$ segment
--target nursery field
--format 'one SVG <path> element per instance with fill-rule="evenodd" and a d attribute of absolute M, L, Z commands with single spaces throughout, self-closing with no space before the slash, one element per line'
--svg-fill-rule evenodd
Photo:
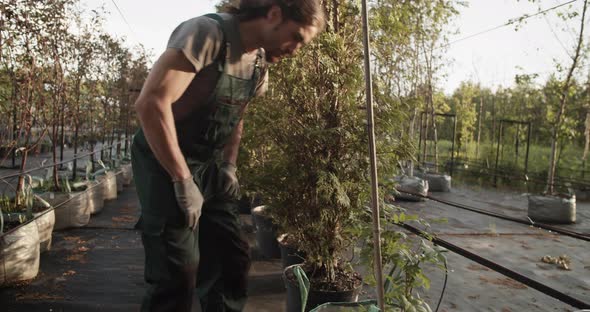
<path fill-rule="evenodd" d="M 7 0 L 0 3 L 0 312 L 186 310 L 226 311 L 267 312 L 324 312 L 577 311 L 590 308 L 590 170 L 586 164 L 590 149 L 590 98 L 588 24 L 590 0 L 439 0 L 435 1 L 361 0 L 214 0 L 177 4 L 155 1 L 144 7 L 130 1 L 50 0 Z"/>
<path fill-rule="evenodd" d="M 132 228 L 139 215 L 139 205 L 134 187 L 130 185 L 119 192 L 118 198 L 107 202 L 101 213 L 94 215 L 85 227 L 54 232 L 52 249 L 42 254 L 38 277 L 32 280 L 0 289 L 0 297 L 5 312 L 38 311 L 125 311 L 138 310 L 146 285 L 143 281 L 143 252 L 139 233 Z M 587 242 L 542 230 L 454 208 L 430 200 L 423 202 L 396 202 L 401 206 L 427 220 L 446 218 L 445 222 L 431 222 L 431 232 L 460 246 L 583 301 L 590 302 L 590 253 Z M 452 252 L 447 252 L 448 280 L 439 311 L 574 311 L 574 308 Z M 243 212 L 241 220 L 251 246 L 252 266 L 249 277 L 249 298 L 245 312 L 265 312 L 286 311 L 286 294 L 283 282 L 281 260 L 267 258 L 259 252 L 256 240 L 256 229 L 249 214 Z M 526 201 L 523 194 L 463 185 L 458 185 L 449 193 L 430 193 L 433 197 L 518 217 L 526 217 Z M 425 270 L 431 280 L 431 288 L 423 291 L 426 301 L 435 308 L 443 288 L 444 275 L 443 270 L 426 266 Z M 590 234 L 590 204 L 583 203 L 578 206 L 578 223 L 567 227 L 581 233 Z M 556 256 L 567 255 L 571 260 L 571 270 L 564 270 L 541 261 L 542 256 Z M 361 299 L 374 297 L 374 288 L 365 284 L 360 295 Z M 358 267 L 358 272 L 367 272 L 366 268 Z M 386 227 L 396 227 L 389 223 Z"/>

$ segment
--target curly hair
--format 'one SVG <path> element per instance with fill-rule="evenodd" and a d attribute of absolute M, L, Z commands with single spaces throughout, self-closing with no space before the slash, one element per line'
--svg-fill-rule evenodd
<path fill-rule="evenodd" d="M 282 12 L 286 18 L 305 25 L 312 25 L 317 27 L 323 29 L 325 25 L 325 17 L 324 10 L 321 4 L 321 0 L 234 0 L 230 0 L 220 6 L 223 11 L 237 15 L 241 21 L 246 21 L 256 19 L 265 16 L 273 5 L 277 5 L 281 8 Z"/>

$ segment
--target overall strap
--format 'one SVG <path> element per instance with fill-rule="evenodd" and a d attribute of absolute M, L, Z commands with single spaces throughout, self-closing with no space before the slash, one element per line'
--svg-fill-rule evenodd
<path fill-rule="evenodd" d="M 229 47 L 229 41 L 227 40 L 229 32 L 228 26 L 226 22 L 220 14 L 214 13 L 203 15 L 214 20 L 220 25 L 222 32 L 223 39 L 223 43 L 220 50 L 216 60 L 219 65 L 219 69 L 222 71 L 225 64 L 227 60 L 227 55 Z"/>
<path fill-rule="evenodd" d="M 230 43 L 228 39 L 232 30 L 230 25 L 220 14 L 214 13 L 203 15 L 207 17 L 213 19 L 218 22 L 221 28 L 223 34 L 224 42 L 217 58 L 217 63 L 218 61 L 220 71 L 224 71 L 226 62 L 228 62 L 229 55 Z M 249 95 L 253 97 L 256 91 L 256 87 L 262 78 L 263 80 L 267 69 L 263 61 L 263 52 L 262 48 L 258 48 L 257 55 L 255 63 L 255 67 L 253 71 L 251 80 L 253 81 L 253 86 Z"/>

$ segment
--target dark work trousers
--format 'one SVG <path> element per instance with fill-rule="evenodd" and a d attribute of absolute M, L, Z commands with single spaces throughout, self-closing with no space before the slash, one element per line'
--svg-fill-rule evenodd
<path fill-rule="evenodd" d="M 141 230 L 142 240 L 145 252 L 145 279 L 149 286 L 143 301 L 141 311 L 145 312 L 168 311 L 172 312 L 197 311 L 193 303 L 195 289 L 200 301 L 202 312 L 242 311 L 247 295 L 247 276 L 250 265 L 249 247 L 244 237 L 240 226 L 237 200 L 220 195 L 216 190 L 218 171 L 218 165 L 214 161 L 191 165 L 195 180 L 205 198 L 197 231 L 193 231 L 187 227 L 184 215 L 177 204 L 171 179 L 152 154 L 140 130 L 135 137 L 132 149 L 132 158 L 134 178 L 142 210 L 140 219 L 136 227 Z"/>

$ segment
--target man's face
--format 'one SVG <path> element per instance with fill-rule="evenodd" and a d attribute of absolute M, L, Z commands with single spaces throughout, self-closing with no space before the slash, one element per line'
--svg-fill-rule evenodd
<path fill-rule="evenodd" d="M 284 57 L 293 56 L 297 51 L 299 49 L 310 42 L 318 33 L 318 28 L 315 26 L 303 25 L 288 19 L 282 21 L 271 28 L 266 37 L 265 43 L 263 47 L 265 49 L 267 62 L 272 63 L 277 63 Z"/>

